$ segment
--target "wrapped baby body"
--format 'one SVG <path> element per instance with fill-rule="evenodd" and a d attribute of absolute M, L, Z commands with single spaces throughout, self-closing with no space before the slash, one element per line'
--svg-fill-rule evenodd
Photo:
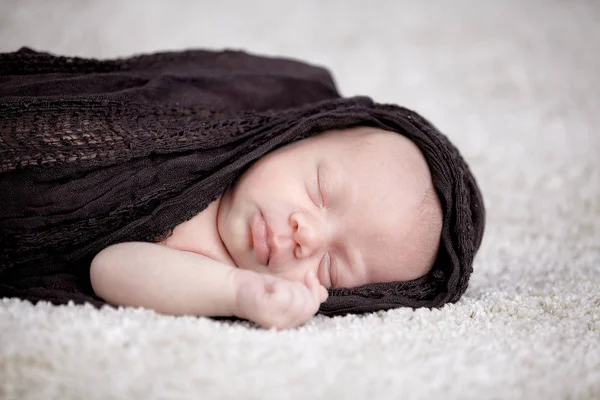
<path fill-rule="evenodd" d="M 34 301 L 47 300 L 56 304 L 88 302 L 99 307 L 106 302 L 93 292 L 88 271 L 93 258 L 106 247 L 123 242 L 168 242 L 175 228 L 194 218 L 218 198 L 227 199 L 232 188 L 252 181 L 252 173 L 289 148 L 314 146 L 311 157 L 321 148 L 325 159 L 339 137 L 361 136 L 364 132 L 393 132 L 407 139 L 402 145 L 416 157 L 422 157 L 432 188 L 428 197 L 441 209 L 435 251 L 425 272 L 393 281 L 394 274 L 364 283 L 358 280 L 328 287 L 330 295 L 318 311 L 327 315 L 368 312 L 399 307 L 436 307 L 458 300 L 466 290 L 474 258 L 483 236 L 485 216 L 483 201 L 473 175 L 455 147 L 423 117 L 403 107 L 377 104 L 367 97 L 341 98 L 328 71 L 302 62 L 233 52 L 190 51 L 153 54 L 114 60 L 98 60 L 56 56 L 25 49 L 0 55 L 0 297 L 17 297 Z M 358 180 L 364 163 L 384 150 L 372 145 L 366 161 L 339 154 L 349 178 Z M 255 252 L 265 264 L 277 262 L 266 252 Z M 261 238 L 260 229 L 250 227 L 249 234 Z M 385 181 L 392 189 L 399 185 L 388 176 Z M 388 266 L 388 270 L 404 269 L 400 262 Z M 393 230 L 393 220 L 385 228 Z"/>

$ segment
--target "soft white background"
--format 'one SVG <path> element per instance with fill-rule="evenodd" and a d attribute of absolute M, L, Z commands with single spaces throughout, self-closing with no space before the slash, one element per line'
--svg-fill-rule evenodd
<path fill-rule="evenodd" d="M 331 69 L 344 96 L 360 94 L 413 108 L 429 118 L 457 144 L 472 167 L 485 196 L 488 213 L 487 230 L 468 292 L 458 304 L 431 311 L 402 309 L 370 315 L 328 319 L 320 316 L 298 330 L 283 332 L 257 330 L 245 323 L 231 324 L 204 319 L 164 317 L 147 310 L 95 310 L 90 307 L 54 307 L 0 299 L 0 399 L 172 399 L 225 398 L 236 399 L 293 398 L 518 399 L 600 399 L 600 61 L 600 3 L 593 1 L 355 1 L 1 1 L 0 5 L 0 51 L 13 51 L 23 46 L 56 53 L 102 58 L 185 48 L 231 48 L 304 59 Z"/>

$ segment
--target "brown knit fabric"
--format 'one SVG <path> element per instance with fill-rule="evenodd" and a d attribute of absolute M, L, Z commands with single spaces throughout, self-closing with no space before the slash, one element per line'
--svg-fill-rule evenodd
<path fill-rule="evenodd" d="M 440 253 L 430 274 L 414 281 L 366 285 L 350 289 L 333 289 L 319 312 L 328 315 L 366 312 L 399 307 L 435 307 L 458 300 L 466 290 L 474 257 L 483 236 L 485 213 L 481 195 L 470 170 L 454 146 L 427 121 L 414 112 L 398 106 L 377 104 L 365 97 L 340 98 L 328 70 L 296 61 L 250 55 L 242 52 L 189 51 L 154 54 L 115 60 L 98 60 L 55 56 L 25 48 L 13 53 L 0 54 L 0 297 L 18 297 L 32 301 L 45 300 L 58 304 L 70 301 L 105 304 L 93 294 L 89 281 L 89 265 L 94 255 L 110 244 L 127 241 L 157 241 L 167 237 L 175 226 L 194 216 L 225 191 L 251 163 L 275 148 L 326 130 L 366 125 L 397 132 L 415 141 L 427 159 L 444 214 Z"/>

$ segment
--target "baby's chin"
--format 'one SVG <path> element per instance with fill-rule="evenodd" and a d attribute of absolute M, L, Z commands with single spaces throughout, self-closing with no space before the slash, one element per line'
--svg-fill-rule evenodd
<path fill-rule="evenodd" d="M 252 259 L 252 254 L 241 254 L 234 252 L 232 252 L 228 249 L 227 249 L 229 253 L 231 258 L 234 262 L 236 267 L 240 269 L 254 271 L 264 273 L 269 273 L 268 269 L 264 266 L 260 265 L 256 260 Z"/>

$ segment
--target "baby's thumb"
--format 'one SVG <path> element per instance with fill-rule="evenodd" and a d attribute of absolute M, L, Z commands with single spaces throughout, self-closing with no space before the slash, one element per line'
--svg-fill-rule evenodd
<path fill-rule="evenodd" d="M 316 299 L 321 303 L 327 299 L 328 295 L 327 289 L 320 283 L 314 271 L 311 270 L 307 272 L 305 281 L 307 286 L 311 291 Z"/>
<path fill-rule="evenodd" d="M 320 303 L 322 303 L 326 301 L 328 297 L 328 291 L 324 286 L 320 285 L 319 286 L 319 293 L 320 297 L 319 299 Z"/>

